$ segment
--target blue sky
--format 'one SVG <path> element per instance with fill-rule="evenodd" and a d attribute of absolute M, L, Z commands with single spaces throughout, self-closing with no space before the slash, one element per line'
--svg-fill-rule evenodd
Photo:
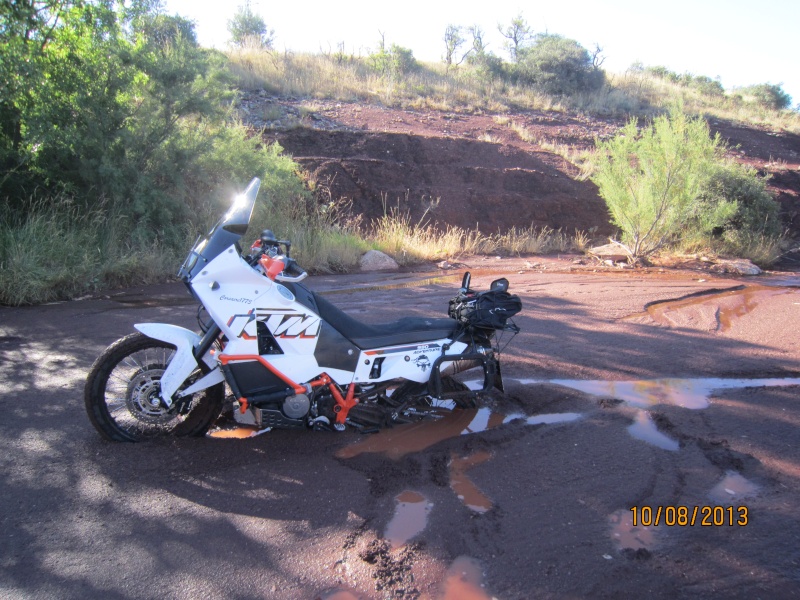
<path fill-rule="evenodd" d="M 491 50 L 507 58 L 497 24 L 507 24 L 520 12 L 536 32 L 551 32 L 575 39 L 589 50 L 599 43 L 606 58 L 604 66 L 608 71 L 622 73 L 636 60 L 647 66 L 663 65 L 676 72 L 719 77 L 726 88 L 759 83 L 780 83 L 793 98 L 793 105 L 800 103 L 800 67 L 798 59 L 797 29 L 800 24 L 800 3 L 796 0 L 763 0 L 757 3 L 743 0 L 672 0 L 666 3 L 643 0 L 557 0 L 546 4 L 511 0 L 458 1 L 412 0 L 377 2 L 373 0 L 280 2 L 252 0 L 250 5 L 276 33 L 276 49 L 302 52 L 335 51 L 340 42 L 345 42 L 345 51 L 364 54 L 375 48 L 381 31 L 388 42 L 411 48 L 418 60 L 440 61 L 444 47 L 442 37 L 447 24 L 482 26 Z M 195 21 L 200 44 L 224 48 L 228 38 L 227 23 L 240 3 L 205 0 L 165 0 L 166 11 L 179 14 Z"/>

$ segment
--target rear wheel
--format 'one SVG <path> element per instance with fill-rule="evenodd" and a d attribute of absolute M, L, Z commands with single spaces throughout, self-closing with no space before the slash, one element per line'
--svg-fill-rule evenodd
<path fill-rule="evenodd" d="M 441 378 L 442 398 L 434 398 L 428 392 L 428 384 L 407 381 L 400 385 L 392 395 L 391 399 L 394 406 L 404 407 L 410 410 L 410 415 L 405 413 L 406 417 L 411 416 L 411 420 L 416 420 L 427 413 L 439 413 L 443 410 L 449 410 L 455 407 L 460 408 L 474 408 L 477 404 L 476 393 L 467 386 L 449 376 Z M 403 414 L 402 410 L 397 412 L 398 417 Z"/>
<path fill-rule="evenodd" d="M 224 398 L 224 384 L 220 383 L 191 396 L 176 398 L 171 408 L 167 409 L 160 400 L 160 380 L 175 353 L 175 346 L 148 337 L 140 333 L 134 333 L 115 342 L 99 357 L 90 370 L 85 387 L 85 406 L 90 420 L 96 429 L 106 438 L 113 441 L 138 441 L 166 435 L 189 436 L 203 435 L 220 412 Z M 188 384 L 202 374 L 199 370 L 187 380 Z"/>
<path fill-rule="evenodd" d="M 442 393 L 447 397 L 452 399 L 459 408 L 473 408 L 477 406 L 477 394 L 466 385 L 448 376 L 442 378 Z"/>

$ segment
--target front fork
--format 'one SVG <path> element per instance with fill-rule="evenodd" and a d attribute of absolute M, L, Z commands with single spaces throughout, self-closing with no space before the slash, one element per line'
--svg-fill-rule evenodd
<path fill-rule="evenodd" d="M 189 376 L 199 368 L 206 373 L 201 379 L 179 393 L 179 397 L 188 396 L 223 381 L 224 377 L 210 352 L 211 348 L 219 333 L 218 327 L 214 324 L 203 337 L 184 328 L 169 324 L 153 323 L 133 325 L 136 329 L 148 337 L 176 346 L 176 351 L 160 380 L 160 392 L 161 400 L 168 409 L 174 405 L 173 397 Z"/>

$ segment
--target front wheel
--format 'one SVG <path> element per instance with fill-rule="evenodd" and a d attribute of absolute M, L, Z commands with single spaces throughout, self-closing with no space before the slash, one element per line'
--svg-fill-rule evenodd
<path fill-rule="evenodd" d="M 85 387 L 85 405 L 90 420 L 101 435 L 110 440 L 134 442 L 165 435 L 191 436 L 203 435 L 221 410 L 224 398 L 224 384 L 220 383 L 186 398 L 177 398 L 169 410 L 160 402 L 160 380 L 175 353 L 175 347 L 137 332 L 115 342 L 96 360 L 89 373 Z M 193 380 L 194 376 L 187 379 L 187 385 Z"/>

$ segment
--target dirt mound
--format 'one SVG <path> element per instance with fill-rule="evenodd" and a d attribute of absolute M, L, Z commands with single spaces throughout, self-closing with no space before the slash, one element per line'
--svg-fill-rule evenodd
<path fill-rule="evenodd" d="M 450 113 L 430 110 L 404 110 L 373 105 L 277 99 L 262 92 L 244 97 L 241 107 L 245 121 L 265 131 L 265 140 L 280 142 L 334 201 L 344 197 L 353 201 L 352 210 L 369 220 L 396 206 L 416 220 L 427 211 L 430 221 L 491 232 L 529 226 L 593 231 L 599 239 L 613 231 L 606 208 L 593 183 L 579 180 L 577 168 L 559 155 L 593 147 L 595 139 L 613 135 L 623 122 L 552 112 L 524 111 L 499 115 Z M 800 136 L 786 132 L 773 132 L 712 119 L 709 126 L 729 144 L 731 156 L 770 177 L 769 188 L 781 204 L 784 222 L 791 235 L 800 238 Z"/>
<path fill-rule="evenodd" d="M 417 221 L 427 212 L 431 221 L 467 228 L 477 227 L 487 233 L 522 226 L 550 227 L 571 232 L 576 229 L 610 233 L 606 208 L 592 183 L 575 181 L 535 153 L 526 152 L 512 146 L 466 139 L 419 136 L 398 133 L 370 132 L 323 131 L 302 128 L 281 133 L 277 138 L 284 147 L 309 173 L 318 186 L 323 186 L 333 199 L 347 198 L 353 201 L 353 210 L 369 219 L 380 217 L 386 210 L 396 206 Z"/>

